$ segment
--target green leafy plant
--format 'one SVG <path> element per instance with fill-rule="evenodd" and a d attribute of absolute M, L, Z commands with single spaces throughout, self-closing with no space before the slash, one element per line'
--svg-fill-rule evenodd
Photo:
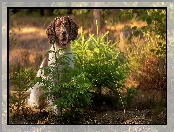
<path fill-rule="evenodd" d="M 138 16 L 137 13 L 132 12 L 135 11 L 132 9 L 128 10 L 122 10 L 114 17 L 120 20 L 124 19 L 125 18 L 129 18 L 129 20 L 131 20 L 133 19 L 137 21 L 142 21 L 146 23 L 147 24 L 139 28 L 137 26 L 133 26 L 132 29 L 132 33 L 129 37 L 130 42 L 131 41 L 133 36 L 136 37 L 137 37 L 141 34 L 139 33 L 143 33 L 143 37 L 147 40 L 147 43 L 151 43 L 153 44 L 153 48 L 150 49 L 151 52 L 155 52 L 157 54 L 155 55 L 160 55 L 166 57 L 164 56 L 166 53 L 166 10 L 164 9 L 139 9 L 136 11 L 140 13 L 139 14 Z"/>
<path fill-rule="evenodd" d="M 165 109 L 166 104 L 166 100 L 162 99 L 160 99 L 155 101 L 154 102 L 154 106 L 152 107 L 153 109 L 152 123 L 154 124 L 157 123 L 163 124 L 164 121 L 161 119 L 160 118 L 161 115 L 162 117 L 167 115 L 165 115 L 166 111 L 166 107 Z"/>
<path fill-rule="evenodd" d="M 134 21 L 143 23 L 143 26 L 139 27 L 138 26 L 134 26 L 130 27 L 131 29 L 131 34 L 127 37 L 128 41 L 125 41 L 124 51 L 125 53 L 126 51 L 129 62 L 130 73 L 127 79 L 127 80 L 131 79 L 133 80 L 129 81 L 128 87 L 134 86 L 136 87 L 138 83 L 139 85 L 138 87 L 150 88 L 161 87 L 161 88 L 166 87 L 164 81 L 165 83 L 166 77 L 165 79 L 166 72 L 165 74 L 166 69 L 165 65 L 166 61 L 166 10 L 164 9 L 139 9 L 137 10 L 121 10 L 116 17 L 120 18 L 120 21 L 127 17 L 131 20 L 135 20 Z M 140 35 L 141 33 L 141 40 L 139 41 L 135 41 Z M 149 64 L 148 67 L 144 64 L 145 60 Z M 152 87 L 146 86 L 150 84 L 152 85 Z M 150 67 L 151 69 L 153 68 L 152 72 L 151 73 Z M 137 15 L 135 11 L 139 13 Z M 149 60 L 150 60 L 151 63 L 149 63 Z M 134 84 L 132 83 L 134 80 Z M 148 81 L 144 81 L 147 80 L 148 78 Z M 148 70 L 144 70 L 147 69 L 148 68 Z"/>
<path fill-rule="evenodd" d="M 70 67 L 68 61 L 70 61 L 70 58 L 66 55 L 70 53 L 60 55 L 57 58 L 57 53 L 61 52 L 62 49 L 60 49 L 56 51 L 48 51 L 47 54 L 53 52 L 55 55 L 55 59 L 56 57 L 55 63 L 53 63 L 47 67 L 40 68 L 44 71 L 44 76 L 45 74 L 46 78 L 38 77 L 34 80 L 34 83 L 39 82 L 43 84 L 44 85 L 40 88 L 45 90 L 44 94 L 40 97 L 40 101 L 41 100 L 46 97 L 51 97 L 51 96 L 55 97 L 53 104 L 57 106 L 57 107 L 60 111 L 61 112 L 59 116 L 62 116 L 63 112 L 62 114 L 63 108 L 65 112 L 70 111 L 73 113 L 73 111 L 78 111 L 82 112 L 82 108 L 85 106 L 89 105 L 91 101 L 91 93 L 90 95 L 89 91 L 91 88 L 91 83 L 85 74 L 86 74 L 84 70 L 75 68 L 73 69 Z"/>
<path fill-rule="evenodd" d="M 12 74 L 10 74 L 10 86 L 14 88 L 13 89 L 11 93 L 10 95 L 9 93 L 9 109 L 11 114 L 20 114 L 25 115 L 27 112 L 28 108 L 25 106 L 26 100 L 28 96 L 26 93 L 26 92 L 30 86 L 33 75 L 33 71 L 32 69 L 20 68 L 19 72 L 16 72 Z"/>
<path fill-rule="evenodd" d="M 103 36 L 99 36 L 98 33 L 98 29 L 97 32 L 97 36 L 94 36 L 94 34 L 90 34 L 88 39 L 85 39 L 85 35 L 82 30 L 82 27 L 81 29 L 82 33 L 78 40 L 74 41 L 72 45 L 72 49 L 76 52 L 75 55 L 75 62 L 76 67 L 79 67 L 83 69 L 87 74 L 87 78 L 91 81 L 93 86 L 93 90 L 100 94 L 100 96 L 101 96 L 103 88 L 107 88 L 107 89 L 111 90 L 115 97 L 118 97 L 118 89 L 120 89 L 124 86 L 124 82 L 127 74 L 128 73 L 128 69 L 127 65 L 128 63 L 124 57 L 124 54 L 120 52 L 119 51 L 116 47 L 116 43 L 111 44 L 111 41 L 107 41 L 107 39 L 106 38 L 109 32 L 106 32 Z"/>
<path fill-rule="evenodd" d="M 133 87 L 129 88 L 127 88 L 126 102 L 126 104 L 129 108 L 134 101 L 135 96 L 139 95 L 138 94 L 138 91 Z"/>

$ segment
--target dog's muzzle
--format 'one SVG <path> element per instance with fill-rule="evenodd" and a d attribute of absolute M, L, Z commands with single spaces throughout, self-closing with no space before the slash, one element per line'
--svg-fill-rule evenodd
<path fill-rule="evenodd" d="M 61 34 L 61 37 L 60 42 L 61 46 L 66 46 L 68 43 L 68 39 L 69 35 L 67 33 L 65 29 Z"/>
<path fill-rule="evenodd" d="M 67 45 L 68 43 L 68 38 L 69 36 L 67 32 L 66 28 L 63 28 L 63 30 L 60 37 L 61 38 L 60 41 L 61 46 L 63 46 L 63 47 Z"/>

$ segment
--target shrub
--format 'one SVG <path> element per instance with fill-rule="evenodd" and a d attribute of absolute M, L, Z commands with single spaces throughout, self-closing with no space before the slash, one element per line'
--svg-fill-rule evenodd
<path fill-rule="evenodd" d="M 19 72 L 16 72 L 12 74 L 11 72 L 10 77 L 10 86 L 14 87 L 13 88 L 12 91 L 14 91 L 10 94 L 9 95 L 9 109 L 11 114 L 22 114 L 22 115 L 26 114 L 28 108 L 25 105 L 26 100 L 28 96 L 26 93 L 26 92 L 30 86 L 31 81 L 33 76 L 33 71 L 32 69 L 20 68 Z"/>
<path fill-rule="evenodd" d="M 125 101 L 126 106 L 130 107 L 131 105 L 132 104 L 133 104 L 135 96 L 139 95 L 138 94 L 138 92 L 134 87 L 131 87 L 126 89 L 127 91 L 126 98 L 125 96 L 126 101 L 126 103 Z"/>
<path fill-rule="evenodd" d="M 83 107 L 91 104 L 91 95 L 90 91 L 92 90 L 97 91 L 101 96 L 102 92 L 102 89 L 105 87 L 112 91 L 112 93 L 117 99 L 119 95 L 118 90 L 124 86 L 124 81 L 126 77 L 128 70 L 127 66 L 127 62 L 124 57 L 124 54 L 121 54 L 116 48 L 116 43 L 112 44 L 108 41 L 105 41 L 106 35 L 107 37 L 108 32 L 101 37 L 92 35 L 87 39 L 85 41 L 85 35 L 83 32 L 77 41 L 71 42 L 72 48 L 74 52 L 74 61 L 75 67 L 73 70 L 68 64 L 69 59 L 66 54 L 58 57 L 53 65 L 48 66 L 43 68 L 45 76 L 51 75 L 44 79 L 42 78 L 37 78 L 36 81 L 45 84 L 41 87 L 47 92 L 40 98 L 50 95 L 50 96 L 55 95 L 59 96 L 55 98 L 54 105 L 55 103 L 60 110 L 65 109 L 65 111 L 81 111 Z M 47 53 L 53 52 L 55 53 L 60 52 L 61 49 L 57 51 L 50 51 Z M 64 68 L 60 68 L 61 65 L 64 65 Z M 54 80 L 58 80 L 60 81 L 55 83 Z M 114 103 L 117 104 L 117 102 Z"/>
<path fill-rule="evenodd" d="M 103 88 L 106 88 L 112 91 L 112 92 L 118 99 L 119 93 L 119 89 L 123 88 L 125 79 L 128 72 L 127 62 L 124 56 L 124 53 L 120 52 L 119 51 L 116 47 L 117 43 L 111 43 L 111 41 L 107 41 L 107 39 L 106 38 L 109 32 L 107 32 L 102 36 L 100 37 L 97 33 L 97 36 L 92 35 L 90 34 L 88 39 L 85 39 L 85 35 L 81 29 L 82 34 L 81 35 L 77 41 L 72 42 L 72 48 L 74 52 L 75 50 L 75 58 L 74 56 L 75 62 L 75 66 L 79 68 L 82 68 L 86 73 L 86 77 L 90 80 L 91 84 L 92 82 L 93 90 L 97 92 L 101 95 L 102 93 Z"/>
<path fill-rule="evenodd" d="M 47 67 L 42 68 L 43 71 L 44 69 L 44 75 L 47 76 L 46 78 L 38 77 L 34 80 L 34 83 L 39 82 L 43 84 L 42 88 L 40 89 L 44 89 L 45 93 L 41 96 L 41 100 L 45 97 L 55 97 L 54 100 L 53 104 L 57 106 L 58 110 L 59 108 L 61 113 L 60 112 L 59 116 L 62 116 L 62 111 L 64 108 L 65 112 L 71 110 L 72 112 L 75 111 L 82 111 L 81 107 L 82 108 L 85 106 L 90 104 L 91 100 L 91 95 L 88 90 L 90 90 L 92 85 L 88 78 L 87 79 L 85 74 L 86 74 L 84 70 L 79 68 L 75 68 L 73 69 L 70 67 L 68 62 L 70 58 L 68 58 L 67 54 L 63 54 L 58 56 L 60 57 L 56 57 L 55 63 L 52 64 Z M 55 51 L 48 51 L 47 53 L 53 52 L 55 54 L 61 51 L 62 49 Z M 61 67 L 63 64 L 63 68 Z"/>

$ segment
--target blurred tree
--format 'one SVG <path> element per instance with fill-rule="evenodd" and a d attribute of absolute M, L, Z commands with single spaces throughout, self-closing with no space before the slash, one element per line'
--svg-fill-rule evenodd
<path fill-rule="evenodd" d="M 43 15 L 41 14 L 42 12 L 44 16 L 50 16 L 55 15 L 53 13 L 54 9 L 43 9 L 41 10 L 40 11 L 40 15 Z"/>
<path fill-rule="evenodd" d="M 104 23 L 102 22 L 101 15 L 101 10 L 103 9 L 93 9 L 93 22 L 91 26 L 91 31 L 93 34 L 96 30 L 96 20 L 98 24 L 98 29 L 100 32 Z M 101 7 L 101 2 L 94 2 L 94 7 Z"/>
<path fill-rule="evenodd" d="M 93 9 L 93 22 L 91 26 L 92 32 L 96 31 L 95 26 L 96 28 L 95 24 L 96 26 L 96 20 L 98 24 L 98 29 L 101 30 L 101 20 L 100 15 L 101 17 L 100 13 L 100 10 L 98 9 Z M 95 1 L 95 3 L 96 3 L 96 2 Z"/>

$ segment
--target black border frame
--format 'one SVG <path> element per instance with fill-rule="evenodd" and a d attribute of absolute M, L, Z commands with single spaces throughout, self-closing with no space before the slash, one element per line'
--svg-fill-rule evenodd
<path fill-rule="evenodd" d="M 8 108 L 9 104 L 9 10 L 12 9 L 68 9 L 66 8 L 71 9 L 165 9 L 166 11 L 166 63 L 167 61 L 167 7 L 7 7 L 7 125 L 48 125 L 46 124 L 9 124 L 9 106 Z M 118 124 L 121 125 L 167 125 L 167 113 L 166 115 L 166 124 Z M 166 87 L 167 89 L 167 62 L 166 64 Z M 70 125 L 68 124 L 47 124 L 50 125 Z M 117 124 L 97 124 L 100 125 L 119 125 Z M 166 114 L 167 112 L 167 95 L 166 97 Z M 85 125 L 83 124 L 70 124 L 73 125 Z M 97 125 L 95 124 L 86 124 L 89 125 Z M 168 90 L 166 89 L 166 96 Z"/>

